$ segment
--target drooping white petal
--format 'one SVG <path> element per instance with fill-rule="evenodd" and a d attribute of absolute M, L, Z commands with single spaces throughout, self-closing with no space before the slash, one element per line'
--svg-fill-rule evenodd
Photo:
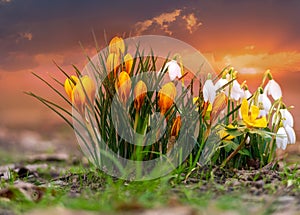
<path fill-rule="evenodd" d="M 244 94 L 243 90 L 242 90 L 240 85 L 237 80 L 235 80 L 232 82 L 232 86 L 230 94 L 230 98 L 231 98 L 237 101 L 238 99 L 239 101 L 240 97 L 241 99 Z"/>
<path fill-rule="evenodd" d="M 243 95 L 242 99 L 243 98 L 246 98 L 247 99 L 251 97 L 252 95 L 250 91 L 248 90 L 244 90 Z"/>
<path fill-rule="evenodd" d="M 207 79 L 204 84 L 203 89 L 203 97 L 205 102 L 209 101 L 212 105 L 215 99 L 216 94 L 216 90 L 215 86 L 212 81 L 213 80 Z"/>
<path fill-rule="evenodd" d="M 294 125 L 294 122 L 292 114 L 286 109 L 280 109 L 281 117 L 283 124 L 284 128 L 287 124 L 288 125 L 291 127 L 295 126 Z"/>
<path fill-rule="evenodd" d="M 168 73 L 171 81 L 173 81 L 176 77 L 180 78 L 182 77 L 181 70 L 180 66 L 178 65 L 177 61 L 173 60 L 172 60 L 167 63 L 166 63 L 165 67 L 168 69 Z"/>
<path fill-rule="evenodd" d="M 295 144 L 296 142 L 296 137 L 294 129 L 288 125 L 287 124 L 284 128 L 286 132 L 288 141 L 288 144 Z"/>
<path fill-rule="evenodd" d="M 221 78 L 216 82 L 215 87 L 216 90 L 222 90 L 220 91 L 225 92 L 226 96 L 228 96 L 228 86 L 224 87 L 227 89 L 222 88 L 224 89 L 221 88 L 228 83 L 228 80 L 226 79 Z"/>
<path fill-rule="evenodd" d="M 281 96 L 282 98 L 282 93 L 280 85 L 274 80 L 272 79 L 273 80 L 269 80 L 269 81 L 266 86 L 265 85 L 264 91 L 267 95 L 271 95 L 275 101 L 276 100 L 280 98 Z"/>
<path fill-rule="evenodd" d="M 258 97 L 258 101 L 259 105 L 263 105 L 262 106 L 266 112 L 269 112 L 270 108 L 271 108 L 272 104 L 270 100 L 264 92 L 263 94 L 259 94 Z"/>
<path fill-rule="evenodd" d="M 266 117 L 267 113 L 266 110 L 262 109 L 263 110 L 260 110 L 258 118 L 259 116 L 259 118 L 262 117 Z"/>
<path fill-rule="evenodd" d="M 277 112 L 275 112 L 272 117 L 271 123 L 273 127 L 274 126 L 275 126 L 279 124 L 281 118 L 280 114 L 277 114 Z"/>
<path fill-rule="evenodd" d="M 277 132 L 276 137 L 276 142 L 277 148 L 281 148 L 281 149 L 285 150 L 288 142 L 287 134 L 284 128 L 282 127 L 280 127 Z"/>

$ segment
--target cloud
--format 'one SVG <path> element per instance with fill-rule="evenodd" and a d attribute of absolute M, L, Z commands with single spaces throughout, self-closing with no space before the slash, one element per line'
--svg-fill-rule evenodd
<path fill-rule="evenodd" d="M 222 58 L 218 63 L 220 65 L 230 65 L 234 67 L 239 71 L 241 70 L 242 73 L 253 74 L 263 72 L 268 69 L 271 69 L 272 71 L 285 72 L 294 72 L 299 71 L 300 65 L 300 52 L 279 52 L 277 53 L 264 53 L 252 54 L 234 55 L 236 56 L 231 55 L 227 55 Z"/>
<path fill-rule="evenodd" d="M 3 4 L 12 2 L 12 0 L 0 0 L 0 4 L 1 2 Z"/>
<path fill-rule="evenodd" d="M 136 35 L 140 35 L 146 31 L 156 32 L 158 29 L 171 36 L 174 32 L 170 29 L 178 29 L 178 26 L 182 26 L 191 33 L 192 33 L 199 28 L 198 27 L 203 24 L 197 20 L 199 19 L 194 15 L 196 14 L 192 13 L 188 13 L 187 11 L 180 9 L 176 9 L 171 12 L 167 12 L 146 20 L 137 22 L 134 26 L 134 32 Z"/>
<path fill-rule="evenodd" d="M 202 25 L 202 23 L 198 21 L 197 16 L 196 18 L 194 13 L 192 13 L 187 15 L 186 15 L 182 17 L 186 22 L 186 27 L 190 34 L 192 34 L 196 29 L 197 31 L 198 27 Z"/>
<path fill-rule="evenodd" d="M 26 40 L 31 41 L 33 37 L 33 34 L 30 32 L 23 32 L 19 33 L 19 36 L 16 41 L 17 43 L 21 40 L 25 39 Z"/>

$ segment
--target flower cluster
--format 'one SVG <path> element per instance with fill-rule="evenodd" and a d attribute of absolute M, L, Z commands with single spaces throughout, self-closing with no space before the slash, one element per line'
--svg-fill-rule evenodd
<path fill-rule="evenodd" d="M 172 59 L 167 59 L 160 65 L 161 69 L 148 82 L 147 78 L 136 79 L 135 76 L 144 77 L 150 71 L 157 67 L 157 57 L 153 56 L 144 57 L 139 55 L 140 50 L 136 51 L 134 58 L 128 51 L 124 40 L 120 37 L 114 37 L 110 42 L 101 66 L 93 68 L 104 68 L 105 79 L 96 85 L 97 76 L 103 72 L 94 73 L 95 77 L 83 75 L 77 70 L 77 76 L 73 75 L 69 76 L 63 71 L 67 77 L 63 84 L 68 99 L 58 93 L 76 109 L 82 119 L 75 117 L 75 121 L 85 120 L 80 124 L 88 134 L 86 138 L 92 139 L 91 144 L 80 134 L 93 160 L 97 164 L 101 163 L 100 148 L 100 134 L 106 148 L 112 150 L 119 156 L 136 160 L 150 160 L 156 157 L 170 154 L 181 134 L 191 131 L 180 131 L 183 124 L 187 130 L 197 129 L 197 137 L 188 140 L 197 142 L 187 162 L 195 166 L 201 156 L 208 163 L 225 165 L 229 163 L 237 167 L 244 167 L 248 165 L 250 160 L 255 160 L 262 166 L 274 159 L 276 148 L 286 149 L 287 144 L 292 144 L 296 142 L 293 117 L 289 111 L 292 107 L 288 107 L 283 101 L 282 92 L 280 86 L 273 78 L 269 70 L 264 74 L 261 85 L 254 92 L 250 92 L 246 82 L 240 84 L 237 79 L 238 72 L 231 68 L 226 68 L 218 75 L 208 74 L 206 79 L 198 82 L 200 90 L 194 91 L 193 85 L 196 78 L 185 78 L 185 70 L 179 54 Z M 131 128 L 126 130 L 128 137 L 124 138 L 116 130 L 127 126 Z M 51 109 L 58 113 L 57 108 L 72 116 L 72 114 L 55 104 Z M 52 103 L 31 93 L 31 94 L 49 107 Z M 134 140 L 137 144 L 133 144 L 128 140 Z M 153 116 L 159 111 L 157 119 Z M 187 94 L 190 90 L 192 95 Z M 154 143 L 149 146 L 148 142 Z M 166 123 L 165 127 L 160 125 Z M 197 121 L 199 126 L 195 126 Z"/>
<path fill-rule="evenodd" d="M 239 160 L 243 157 L 251 157 L 259 160 L 261 164 L 265 164 L 273 158 L 275 147 L 285 149 L 288 144 L 294 144 L 296 141 L 295 132 L 293 128 L 293 117 L 284 103 L 282 99 L 282 91 L 279 84 L 273 78 L 269 70 L 265 73 L 261 84 L 255 92 L 251 93 L 248 88 L 245 82 L 241 84 L 236 80 L 238 72 L 231 68 L 223 71 L 220 75 L 220 79 L 217 80 L 215 84 L 209 75 L 203 87 L 203 95 L 204 101 L 210 104 L 214 104 L 217 98 L 221 93 L 225 94 L 228 101 L 228 105 L 225 112 L 227 113 L 224 119 L 223 126 L 224 130 L 219 131 L 221 140 L 219 150 L 224 151 L 224 164 L 234 157 L 239 152 Z M 248 145 L 245 148 L 244 144 Z M 268 78 L 268 82 L 265 83 Z"/>

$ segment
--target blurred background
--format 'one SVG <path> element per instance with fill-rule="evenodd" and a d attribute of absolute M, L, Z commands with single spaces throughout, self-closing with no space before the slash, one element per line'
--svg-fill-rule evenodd
<path fill-rule="evenodd" d="M 100 48 L 105 47 L 108 41 L 115 35 L 126 37 L 150 34 L 166 35 L 179 39 L 193 46 L 203 53 L 217 73 L 228 64 L 234 67 L 241 73 L 237 79 L 241 82 L 246 80 L 252 92 L 258 87 L 266 69 L 270 69 L 276 81 L 281 85 L 283 92 L 283 99 L 286 104 L 296 106 L 291 112 L 294 116 L 296 136 L 300 137 L 300 114 L 299 110 L 300 102 L 298 95 L 300 91 L 300 36 L 299 19 L 300 1 L 294 0 L 284 1 L 278 0 L 254 1 L 238 0 L 192 1 L 182 0 L 169 2 L 156 0 L 150 1 L 116 1 L 48 0 L 0 0 L 0 154 L 4 159 L 8 152 L 16 154 L 43 152 L 64 152 L 78 154 L 79 150 L 72 129 L 66 126 L 61 118 L 37 101 L 23 93 L 26 91 L 31 91 L 64 105 L 51 90 L 30 73 L 34 72 L 48 79 L 55 77 L 60 80 L 65 80 L 53 62 L 54 61 L 71 75 L 74 71 L 72 63 L 82 70 L 86 62 L 85 53 L 93 56 L 96 52 L 92 31 L 96 35 Z M 299 143 L 291 147 L 290 151 L 299 152 Z"/>

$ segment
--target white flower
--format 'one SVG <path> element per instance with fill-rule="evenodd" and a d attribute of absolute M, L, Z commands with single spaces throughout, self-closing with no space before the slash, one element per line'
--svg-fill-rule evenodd
<path fill-rule="evenodd" d="M 177 61 L 173 60 L 172 60 L 167 63 L 166 63 L 165 67 L 168 69 L 168 73 L 171 81 L 173 81 L 176 77 L 180 78 L 182 77 L 181 70 L 180 66 L 178 65 Z"/>
<path fill-rule="evenodd" d="M 212 81 L 211 79 L 207 79 L 204 84 L 203 89 L 203 97 L 205 102 L 209 101 L 211 105 L 214 101 L 216 96 L 216 90 L 215 86 Z"/>
<path fill-rule="evenodd" d="M 280 127 L 277 132 L 276 137 L 276 142 L 277 148 L 281 148 L 281 149 L 285 150 L 287 146 L 287 144 L 295 144 L 296 140 L 296 137 L 294 129 L 288 125 L 284 127 Z"/>
<path fill-rule="evenodd" d="M 266 118 L 267 114 L 266 110 L 263 109 L 259 111 L 259 116 L 257 117 L 261 118 L 259 117 L 264 117 L 265 116 Z"/>
<path fill-rule="evenodd" d="M 221 90 L 221 88 L 228 83 L 228 80 L 224 78 L 222 78 L 218 80 L 215 85 L 215 89 L 217 90 Z M 224 91 L 224 89 L 222 89 L 223 93 Z"/>
<path fill-rule="evenodd" d="M 270 100 L 267 96 L 267 95 L 263 93 L 264 94 L 259 94 L 258 97 L 258 105 L 259 107 L 263 107 L 264 110 L 268 113 L 272 105 L 272 104 Z"/>
<path fill-rule="evenodd" d="M 276 137 L 276 142 L 277 148 L 281 148 L 281 149 L 285 150 L 288 142 L 287 134 L 284 128 L 282 127 L 280 127 L 277 132 Z"/>
<path fill-rule="evenodd" d="M 288 125 L 287 124 L 284 128 L 286 132 L 288 141 L 288 144 L 295 144 L 296 142 L 296 137 L 294 129 Z"/>
<path fill-rule="evenodd" d="M 243 94 L 242 98 L 246 98 L 247 99 L 251 97 L 252 96 L 251 92 L 247 89 L 248 90 L 245 90 L 244 89 Z"/>
<path fill-rule="evenodd" d="M 268 94 L 266 95 L 271 95 L 275 101 L 276 100 L 280 98 L 281 96 L 282 98 L 282 92 L 280 86 L 276 81 L 272 79 L 273 80 L 269 80 L 269 81 L 265 87 L 264 89 L 264 93 Z"/>
<path fill-rule="evenodd" d="M 232 82 L 232 86 L 230 94 L 230 98 L 235 100 L 237 101 L 241 98 L 242 98 L 244 94 L 243 90 L 242 90 L 240 85 L 237 80 L 235 80 Z"/>
<path fill-rule="evenodd" d="M 280 109 L 281 119 L 283 123 L 283 126 L 286 127 L 286 125 L 290 125 L 288 126 L 292 127 L 294 126 L 294 122 L 292 114 L 286 109 Z"/>

